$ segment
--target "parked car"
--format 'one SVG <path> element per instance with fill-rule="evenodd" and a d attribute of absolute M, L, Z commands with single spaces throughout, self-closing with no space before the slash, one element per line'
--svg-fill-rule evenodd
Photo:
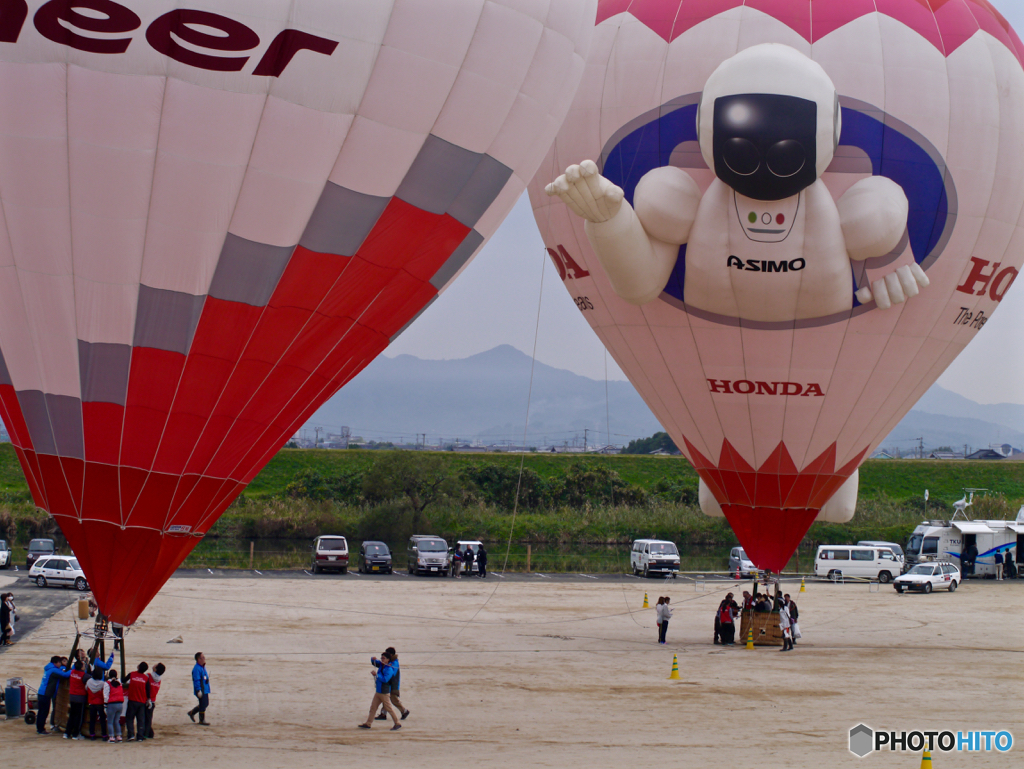
<path fill-rule="evenodd" d="M 449 550 L 447 543 L 443 538 L 433 535 L 414 535 L 410 538 L 407 548 L 407 566 L 409 574 L 437 574 L 445 577 L 449 572 L 450 566 Z"/>
<path fill-rule="evenodd" d="M 733 547 L 730 553 L 729 562 L 729 573 L 734 575 L 738 569 L 742 577 L 749 576 L 756 572 L 757 568 L 752 561 L 750 561 L 742 547 Z"/>
<path fill-rule="evenodd" d="M 961 572 L 957 566 L 948 562 L 935 562 L 916 565 L 906 573 L 896 578 L 892 583 L 897 592 L 902 593 L 906 590 L 918 590 L 929 593 L 936 589 L 945 589 L 949 592 L 955 591 L 958 585 L 962 580 Z"/>
<path fill-rule="evenodd" d="M 482 545 L 481 541 L 457 541 L 454 549 L 462 554 L 468 547 L 474 556 L 474 562 L 468 567 L 463 563 L 463 572 L 468 574 L 474 572 L 479 572 L 479 566 L 475 560 L 477 552 Z"/>
<path fill-rule="evenodd" d="M 78 590 L 83 592 L 89 589 L 89 585 L 77 559 L 73 556 L 40 556 L 29 570 L 29 577 L 41 588 L 51 586 L 73 586 Z"/>
<path fill-rule="evenodd" d="M 8 543 L 4 540 L 0 540 L 0 568 L 9 569 L 13 558 L 13 552 Z"/>
<path fill-rule="evenodd" d="M 29 543 L 26 562 L 26 567 L 30 569 L 39 557 L 56 554 L 55 544 L 53 539 L 39 538 L 41 539 L 32 539 Z"/>
<path fill-rule="evenodd" d="M 312 548 L 313 552 L 312 556 L 311 571 L 315 574 L 325 570 L 338 570 L 342 574 L 347 573 L 349 561 L 349 551 L 345 537 L 337 535 L 326 535 L 315 538 Z"/>
<path fill-rule="evenodd" d="M 654 574 L 671 574 L 674 578 L 680 569 L 680 555 L 677 547 L 673 542 L 653 539 L 640 539 L 633 542 L 630 557 L 633 574 L 647 577 Z"/>
<path fill-rule="evenodd" d="M 357 569 L 362 573 L 392 573 L 393 569 L 392 556 L 388 547 L 383 541 L 363 541 L 360 546 Z"/>

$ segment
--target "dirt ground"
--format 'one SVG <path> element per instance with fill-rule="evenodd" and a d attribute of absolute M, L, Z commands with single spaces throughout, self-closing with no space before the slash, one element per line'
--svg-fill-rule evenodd
<path fill-rule="evenodd" d="M 422 579 L 384 580 L 174 579 L 166 585 L 128 637 L 129 663 L 163 661 L 168 667 L 155 715 L 156 741 L 121 746 L 38 737 L 23 721 L 0 722 L 3 763 L 20 766 L 102 763 L 106 766 L 277 767 L 367 762 L 417 768 L 456 765 L 516 767 L 807 767 L 920 767 L 920 754 L 883 752 L 859 759 L 847 751 L 849 729 L 861 722 L 883 730 L 1009 730 L 1017 741 L 1010 753 L 934 754 L 933 768 L 1024 766 L 1024 582 L 968 583 L 953 594 L 898 595 L 889 587 L 808 583 L 806 594 L 796 594 L 804 637 L 793 652 L 712 646 L 713 611 L 723 594 L 740 583 L 710 583 L 702 593 L 691 581 L 537 582 Z M 372 697 L 369 657 L 395 645 L 402 663 L 403 699 L 412 714 L 397 734 L 378 721 L 370 731 L 358 730 Z M 59 613 L 0 657 L 0 677 L 23 676 L 35 687 L 49 655 L 70 649 L 74 627 L 70 608 Z M 194 703 L 189 675 L 195 651 L 206 652 L 212 687 L 209 729 L 192 724 L 184 712 Z M 670 594 L 674 610 L 666 648 L 657 645 L 653 609 L 641 610 L 645 589 L 651 597 Z M 674 654 L 683 680 L 668 680 Z"/>

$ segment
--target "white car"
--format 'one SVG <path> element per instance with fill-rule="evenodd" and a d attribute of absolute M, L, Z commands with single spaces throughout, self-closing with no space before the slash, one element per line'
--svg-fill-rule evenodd
<path fill-rule="evenodd" d="M 72 586 L 81 591 L 87 591 L 89 587 L 87 580 L 76 558 L 69 556 L 53 555 L 40 558 L 32 565 L 29 571 L 29 576 L 39 587 L 58 586 Z"/>
<path fill-rule="evenodd" d="M 5 569 L 9 569 L 13 558 L 13 554 L 11 548 L 5 540 L 0 540 L 0 568 Z"/>
<path fill-rule="evenodd" d="M 929 593 L 936 589 L 945 589 L 951 592 L 955 591 L 962 579 L 960 571 L 956 565 L 946 562 L 919 563 L 906 573 L 896 578 L 892 583 L 897 592 L 902 593 L 906 590 L 918 590 Z"/>

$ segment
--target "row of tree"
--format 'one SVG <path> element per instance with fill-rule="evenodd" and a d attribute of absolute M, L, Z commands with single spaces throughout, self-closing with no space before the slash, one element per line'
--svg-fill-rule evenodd
<path fill-rule="evenodd" d="M 498 464 L 475 464 L 456 469 L 441 455 L 415 452 L 389 452 L 378 457 L 367 471 L 330 476 L 308 468 L 300 471 L 286 487 L 286 493 L 294 498 L 328 501 L 357 505 L 402 502 L 412 510 L 414 528 L 423 521 L 423 513 L 431 505 L 443 502 L 467 506 L 480 504 L 508 511 L 516 509 L 539 510 L 605 505 L 641 506 L 655 500 L 681 504 L 695 504 L 697 500 L 696 484 L 675 479 L 660 480 L 649 490 L 623 480 L 616 472 L 604 466 L 581 461 L 571 463 L 562 475 L 546 479 L 531 469 Z"/>

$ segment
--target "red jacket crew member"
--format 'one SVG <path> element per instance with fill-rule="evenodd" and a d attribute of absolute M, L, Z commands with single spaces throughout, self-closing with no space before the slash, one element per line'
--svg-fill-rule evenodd
<path fill-rule="evenodd" d="M 147 705 L 151 701 L 150 690 L 150 677 L 146 675 L 149 665 L 145 662 L 141 662 L 136 671 L 131 672 L 125 681 L 128 687 L 128 705 L 126 717 L 126 741 L 144 741 L 146 734 L 146 713 Z"/>

